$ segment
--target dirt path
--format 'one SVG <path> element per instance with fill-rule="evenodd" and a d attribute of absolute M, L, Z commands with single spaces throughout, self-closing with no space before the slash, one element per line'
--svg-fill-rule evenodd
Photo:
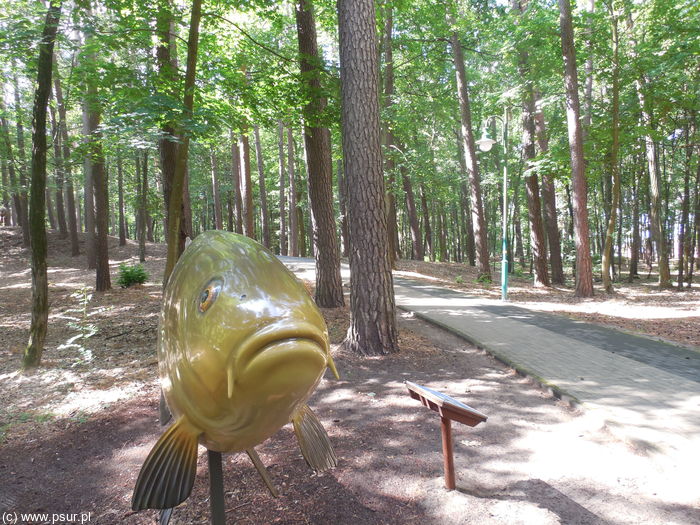
<path fill-rule="evenodd" d="M 278 500 L 269 496 L 246 456 L 226 456 L 225 471 L 227 523 L 254 524 L 462 523 L 489 524 L 700 523 L 696 487 L 676 491 L 672 467 L 659 458 L 638 455 L 616 440 L 594 419 L 552 398 L 487 355 L 451 335 L 404 314 L 400 319 L 402 353 L 393 356 L 365 359 L 335 353 L 342 380 L 325 379 L 310 402 L 328 430 L 340 461 L 337 469 L 316 477 L 305 466 L 290 428 L 286 428 L 258 448 L 281 494 Z M 77 267 L 57 249 L 51 290 L 52 316 L 45 366 L 31 376 L 17 374 L 17 349 L 23 345 L 28 321 L 28 275 L 25 255 L 16 248 L 5 250 L 15 237 L 3 234 L 0 288 L 3 298 L 0 314 L 0 429 L 0 512 L 91 512 L 90 523 L 155 523 L 155 511 L 132 514 L 128 505 L 138 468 L 161 431 L 157 421 L 157 390 L 153 343 L 159 297 L 158 259 L 148 263 L 153 277 L 144 288 L 114 291 L 92 298 L 85 309 L 95 334 L 75 340 L 77 347 L 59 347 L 82 330 L 69 326 L 61 316 L 73 316 L 76 299 L 69 296 L 92 279 L 92 273 Z M 443 491 L 438 419 L 407 395 L 402 382 L 407 379 L 444 391 L 486 413 L 490 420 L 475 428 L 455 426 L 454 433 L 458 491 Z M 208 489 L 205 454 L 201 448 L 198 475 L 192 497 L 175 512 L 172 523 L 208 523 Z M 325 311 L 333 343 L 341 341 L 348 324 L 347 309 Z M 137 250 L 132 243 L 113 258 L 127 260 Z M 163 255 L 155 245 L 150 252 Z"/>

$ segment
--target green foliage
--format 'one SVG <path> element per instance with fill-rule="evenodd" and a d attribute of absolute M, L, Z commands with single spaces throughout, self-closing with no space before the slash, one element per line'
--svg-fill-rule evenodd
<path fill-rule="evenodd" d="M 455 282 L 458 284 L 464 284 L 465 282 L 464 278 L 460 275 L 459 275 L 455 277 Z"/>
<path fill-rule="evenodd" d="M 119 275 L 116 283 L 122 288 L 126 288 L 136 284 L 142 284 L 146 282 L 149 276 L 142 265 L 140 264 L 128 266 L 125 264 L 120 264 L 119 269 Z"/>

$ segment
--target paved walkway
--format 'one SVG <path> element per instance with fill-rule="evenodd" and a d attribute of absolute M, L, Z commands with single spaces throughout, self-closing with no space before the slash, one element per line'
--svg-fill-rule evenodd
<path fill-rule="evenodd" d="M 402 309 L 413 312 L 419 317 L 445 328 L 492 354 L 517 370 L 534 378 L 557 394 L 581 404 L 589 413 L 597 414 L 611 432 L 646 452 L 657 452 L 681 458 L 700 467 L 700 352 L 563 317 L 534 311 L 493 300 L 476 298 L 460 292 L 408 279 L 395 277 L 396 304 Z M 313 277 L 313 260 L 285 258 L 285 262 L 306 278 Z M 344 279 L 349 275 L 345 267 Z"/>

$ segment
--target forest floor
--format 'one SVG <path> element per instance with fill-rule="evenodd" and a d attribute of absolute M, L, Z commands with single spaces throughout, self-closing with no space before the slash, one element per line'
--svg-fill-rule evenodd
<path fill-rule="evenodd" d="M 679 489 L 673 478 L 673 465 L 630 448 L 585 414 L 555 399 L 528 380 L 462 340 L 407 314 L 399 314 L 401 353 L 362 360 L 337 349 L 349 325 L 349 309 L 324 310 L 341 380 L 325 379 L 310 401 L 329 432 L 340 461 L 336 470 L 313 476 L 300 456 L 292 430 L 286 427 L 257 449 L 280 492 L 278 500 L 270 497 L 246 456 L 226 455 L 224 468 L 228 522 L 242 524 L 474 523 L 489 524 L 700 523 L 697 488 Z M 155 342 L 165 250 L 162 245 L 148 244 L 146 268 L 151 276 L 145 285 L 93 294 L 94 271 L 85 270 L 84 257 L 70 258 L 68 243 L 52 232 L 49 237 L 50 322 L 42 368 L 23 374 L 17 370 L 30 323 L 31 279 L 28 256 L 17 230 L 0 228 L 0 513 L 30 512 L 61 513 L 89 513 L 89 523 L 155 524 L 155 511 L 130 512 L 130 497 L 141 463 L 161 432 L 157 419 L 158 392 Z M 700 342 L 699 291 L 657 291 L 650 280 L 621 285 L 613 298 L 600 294 L 589 300 L 575 300 L 570 288 L 536 289 L 517 277 L 511 283 L 510 300 L 518 305 L 572 316 L 686 344 Z M 454 427 L 457 491 L 444 491 L 438 418 L 406 395 L 403 380 L 411 380 L 448 393 L 487 414 L 490 420 L 476 428 Z M 501 287 L 478 285 L 465 265 L 400 261 L 398 274 L 497 298 Z M 192 496 L 174 512 L 172 524 L 208 523 L 206 456 L 200 447 L 199 469 Z M 125 248 L 109 238 L 113 285 L 120 262 L 137 263 L 137 245 L 130 240 Z"/>

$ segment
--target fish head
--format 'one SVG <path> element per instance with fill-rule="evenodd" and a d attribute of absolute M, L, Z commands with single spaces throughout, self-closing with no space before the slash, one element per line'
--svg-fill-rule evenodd
<path fill-rule="evenodd" d="M 327 329 L 323 317 L 304 286 L 271 252 L 253 240 L 243 236 L 221 231 L 209 231 L 198 236 L 180 257 L 165 289 L 159 334 L 159 356 L 161 381 L 168 404 L 175 415 L 186 414 L 192 423 L 203 430 L 205 445 L 221 451 L 247 448 L 267 438 L 288 421 L 292 413 L 308 399 L 331 362 Z"/>

